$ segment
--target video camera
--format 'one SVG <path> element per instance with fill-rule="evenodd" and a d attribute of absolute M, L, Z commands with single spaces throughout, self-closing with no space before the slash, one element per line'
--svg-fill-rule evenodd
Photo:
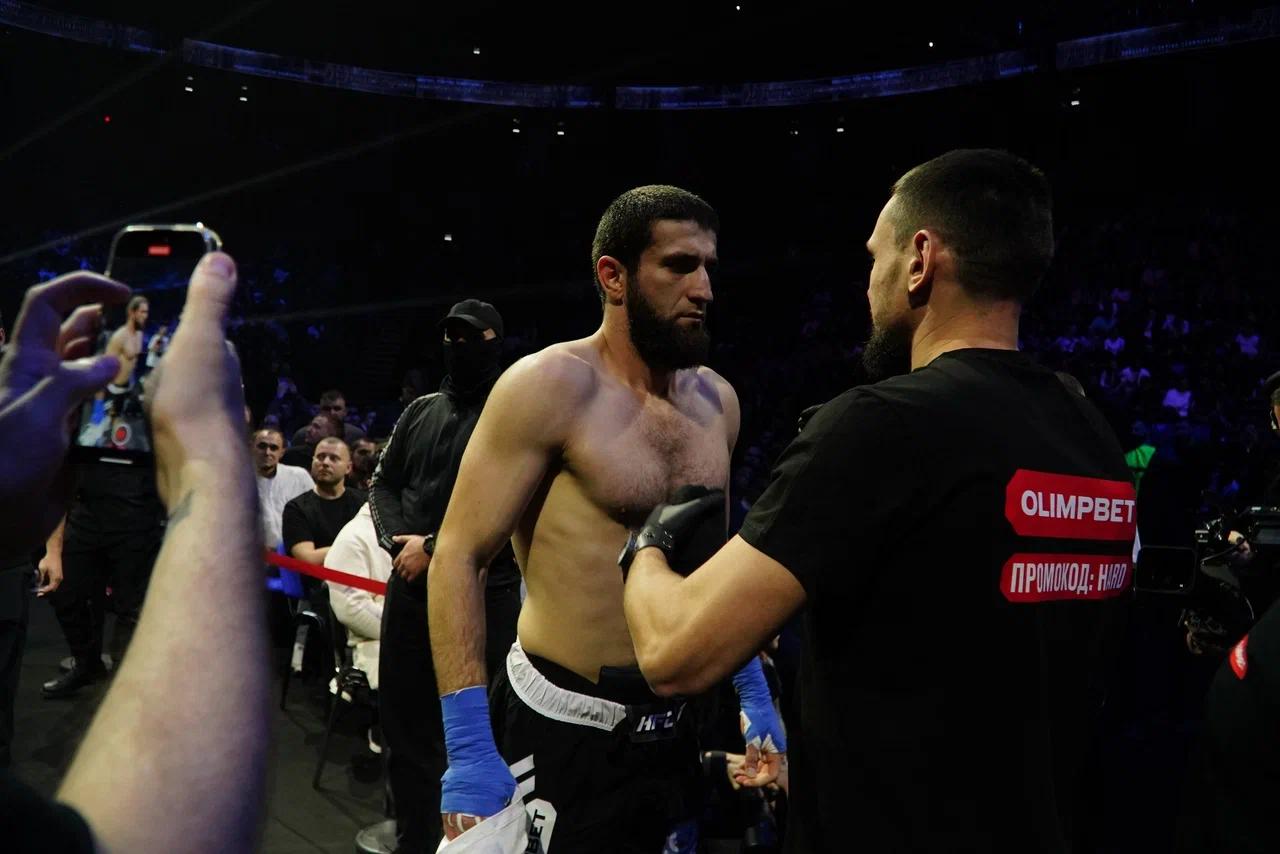
<path fill-rule="evenodd" d="M 1187 631 L 1188 645 L 1193 652 L 1226 652 L 1258 619 L 1280 592 L 1280 508 L 1255 506 L 1234 514 L 1223 514 L 1195 532 L 1195 547 L 1150 546 L 1141 548 L 1135 570 L 1135 590 L 1139 593 L 1187 597 L 1178 624 Z M 1243 541 L 1231 542 L 1230 533 L 1241 533 Z"/>

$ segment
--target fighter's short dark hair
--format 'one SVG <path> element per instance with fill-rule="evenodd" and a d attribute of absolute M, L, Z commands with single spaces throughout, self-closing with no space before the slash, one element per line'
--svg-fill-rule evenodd
<path fill-rule="evenodd" d="M 337 389 L 330 389 L 322 392 L 319 403 L 321 404 L 331 403 L 340 399 L 345 402 L 346 398 L 342 391 Z"/>
<path fill-rule="evenodd" d="M 592 245 L 592 277 L 602 303 L 605 297 L 596 272 L 599 259 L 606 256 L 614 257 L 629 271 L 634 272 L 638 268 L 640 256 L 652 242 L 652 224 L 660 220 L 693 221 L 704 229 L 718 234 L 720 226 L 718 214 L 704 199 L 690 192 L 677 187 L 665 185 L 646 185 L 629 190 L 612 201 L 600 219 Z"/>
<path fill-rule="evenodd" d="M 935 229 L 955 254 L 959 284 L 976 297 L 1023 302 L 1032 296 L 1048 270 L 1054 253 L 1051 189 L 1045 175 L 1027 161 L 1008 152 L 990 149 L 953 150 L 909 170 L 893 186 L 894 207 L 890 217 L 898 244 L 906 243 L 920 229 Z"/>

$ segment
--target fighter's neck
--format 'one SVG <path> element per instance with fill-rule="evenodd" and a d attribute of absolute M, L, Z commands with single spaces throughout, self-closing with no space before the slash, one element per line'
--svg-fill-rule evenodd
<path fill-rule="evenodd" d="M 654 369 L 638 353 L 625 326 L 619 328 L 620 324 L 611 322 L 608 317 L 593 337 L 593 343 L 599 351 L 606 370 L 623 384 L 633 389 L 664 398 L 670 396 L 674 372 Z"/>

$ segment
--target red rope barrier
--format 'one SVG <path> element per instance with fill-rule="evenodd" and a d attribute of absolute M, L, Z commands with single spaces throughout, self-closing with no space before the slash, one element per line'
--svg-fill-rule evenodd
<path fill-rule="evenodd" d="M 276 566 L 324 580 L 362 589 L 378 595 L 386 595 L 387 584 L 367 577 L 331 569 L 278 554 L 277 552 L 266 550 L 265 557 L 267 562 Z"/>

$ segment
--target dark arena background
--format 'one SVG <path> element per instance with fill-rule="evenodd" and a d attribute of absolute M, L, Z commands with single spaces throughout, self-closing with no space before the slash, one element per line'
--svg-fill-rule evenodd
<path fill-rule="evenodd" d="M 409 398 L 437 389 L 444 373 L 436 324 L 455 301 L 474 296 L 496 304 L 505 318 L 504 362 L 595 330 L 601 314 L 588 263 L 595 224 L 611 198 L 638 184 L 675 184 L 702 195 L 722 217 L 709 364 L 735 385 L 744 411 L 731 473 L 733 525 L 758 497 L 802 410 L 865 380 L 859 357 L 869 332 L 866 239 L 894 180 L 910 167 L 954 147 L 1006 148 L 1043 168 L 1053 186 L 1057 249 L 1051 274 L 1023 318 L 1021 347 L 1044 364 L 1075 375 L 1128 449 L 1154 447 L 1138 499 L 1141 543 L 1193 548 L 1198 526 L 1256 499 L 1280 450 L 1262 381 L 1280 367 L 1280 294 L 1270 260 L 1279 228 L 1273 107 L 1280 8 L 1214 0 L 1116 3 L 893 5 L 767 2 L 543 4 L 390 4 L 264 0 L 245 4 L 0 2 L 0 169 L 6 213 L 0 239 L 0 312 L 10 329 L 26 287 L 73 269 L 102 270 L 114 231 L 135 222 L 202 222 L 217 230 L 240 269 L 232 329 L 254 424 L 264 419 L 284 377 L 313 408 L 291 412 L 285 437 L 307 422 L 324 389 L 343 389 L 350 421 L 383 440 Z M 1223 653 L 1190 654 L 1180 622 L 1187 597 L 1137 592 L 1105 707 L 1090 807 L 1076 852 L 1171 851 L 1206 691 Z M 384 818 L 384 776 L 367 742 L 368 709 L 342 711 L 327 749 L 319 787 L 310 786 L 331 703 L 324 665 L 305 667 L 276 715 L 265 852 L 352 851 L 357 831 Z M 46 603 L 34 601 L 17 702 L 12 772 L 51 795 L 108 684 L 102 681 L 64 701 L 40 697 L 67 650 Z M 745 829 L 730 822 L 704 837 L 710 851 L 773 850 L 741 847 Z M 273 672 L 290 667 L 283 648 Z"/>

